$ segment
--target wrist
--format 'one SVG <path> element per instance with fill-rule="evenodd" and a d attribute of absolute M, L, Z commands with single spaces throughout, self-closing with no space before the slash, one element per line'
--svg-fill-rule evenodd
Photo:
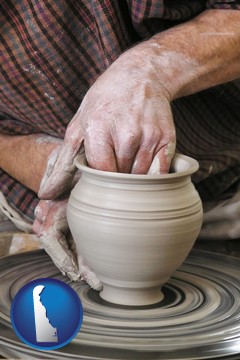
<path fill-rule="evenodd" d="M 161 95 L 169 100 L 169 102 L 177 98 L 184 88 L 190 83 L 196 82 L 196 76 L 198 69 L 198 64 L 196 60 L 191 58 L 178 50 L 173 49 L 157 39 L 152 38 L 136 46 L 121 56 L 120 61 L 122 61 L 122 65 L 127 71 L 126 79 L 133 79 L 135 75 L 140 78 L 141 82 L 151 81 L 152 86 L 155 90 L 155 95 Z"/>
<path fill-rule="evenodd" d="M 132 64 L 143 79 L 149 76 L 153 78 L 159 83 L 160 87 L 165 89 L 169 96 L 170 101 L 182 96 L 184 96 L 236 79 L 240 77 L 240 64 L 239 60 L 240 52 L 240 35 L 239 31 L 240 11 L 228 10 L 208 10 L 191 20 L 155 35 L 150 39 L 138 45 L 122 55 L 124 59 L 131 58 Z"/>

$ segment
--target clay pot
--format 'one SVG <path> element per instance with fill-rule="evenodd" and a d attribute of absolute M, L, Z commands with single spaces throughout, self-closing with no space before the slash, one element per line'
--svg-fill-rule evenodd
<path fill-rule="evenodd" d="M 138 175 L 108 172 L 96 170 L 88 167 L 83 158 L 78 158 L 76 164 L 82 174 L 81 178 L 71 193 L 67 210 L 67 216 L 70 229 L 77 246 L 78 251 L 103 284 L 103 289 L 99 295 L 104 299 L 113 303 L 135 306 L 157 303 L 163 299 L 161 288 L 169 279 L 178 267 L 182 264 L 189 253 L 200 231 L 202 220 L 202 204 L 199 196 L 191 180 L 191 175 L 198 170 L 197 160 L 178 154 L 173 159 L 171 173 L 163 175 Z"/>

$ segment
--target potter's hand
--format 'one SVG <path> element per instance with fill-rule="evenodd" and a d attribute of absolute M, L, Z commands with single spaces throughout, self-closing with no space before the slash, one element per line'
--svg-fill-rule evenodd
<path fill-rule="evenodd" d="M 205 212 L 203 221 L 203 225 L 199 237 L 201 239 L 209 240 L 211 239 L 215 240 L 240 239 L 240 224 L 239 220 L 240 216 L 240 186 L 235 195 L 227 200 L 221 201 L 214 207 L 210 211 Z"/>
<path fill-rule="evenodd" d="M 91 287 L 97 290 L 101 290 L 101 284 L 94 273 L 90 270 L 84 262 L 81 256 L 77 256 L 77 254 L 74 242 L 69 231 L 66 215 L 67 198 L 59 201 L 44 200 L 40 201 L 35 211 L 35 220 L 33 226 L 33 230 L 38 236 L 44 248 L 56 265 L 64 275 L 68 275 L 70 279 L 76 281 L 79 279 L 86 281 Z"/>
<path fill-rule="evenodd" d="M 79 151 L 84 139 L 84 145 L 87 159 L 90 166 L 94 168 L 111 171 L 139 173 L 155 172 L 155 168 L 163 173 L 168 172 L 170 164 L 175 148 L 175 130 L 170 106 L 170 102 L 180 97 L 189 95 L 231 80 L 240 78 L 240 38 L 239 31 L 240 11 L 207 10 L 191 20 L 155 35 L 150 39 L 132 48 L 121 55 L 97 80 L 86 95 L 78 111 L 72 120 L 66 132 L 64 143 L 58 157 L 51 170 L 41 185 L 39 196 L 47 199 L 55 197 L 64 192 L 67 185 L 73 176 L 74 171 L 73 160 Z"/>
<path fill-rule="evenodd" d="M 42 182 L 39 193 L 40 197 L 45 199 L 54 198 L 62 193 L 71 181 L 75 171 L 73 160 L 82 148 L 83 140 L 86 158 L 91 167 L 102 170 L 135 173 L 160 173 L 167 173 L 175 150 L 175 132 L 170 105 L 168 92 L 158 79 L 155 69 L 147 65 L 144 58 L 139 59 L 137 47 L 119 57 L 94 84 L 87 93 L 78 111 L 67 128 L 63 146 L 54 165 Z"/>
<path fill-rule="evenodd" d="M 75 126 L 82 129 L 85 150 L 88 163 L 91 167 L 102 170 L 129 173 L 140 173 L 155 172 L 167 173 L 175 150 L 175 131 L 170 106 L 168 93 L 155 76 L 155 71 L 147 67 L 141 67 L 134 58 L 138 55 L 136 48 L 122 56 L 99 78 L 89 91 L 84 99 L 77 116 Z M 143 66 L 146 61 L 142 60 L 141 65 Z"/>

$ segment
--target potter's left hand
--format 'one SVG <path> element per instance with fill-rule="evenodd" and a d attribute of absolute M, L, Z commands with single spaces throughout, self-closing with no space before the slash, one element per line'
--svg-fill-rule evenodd
<path fill-rule="evenodd" d="M 221 201 L 217 204 L 210 210 L 204 213 L 203 225 L 199 237 L 200 239 L 209 240 L 216 240 L 239 239 L 240 237 L 240 185 L 239 188 L 235 195 L 226 200 Z"/>
<path fill-rule="evenodd" d="M 66 217 L 66 208 L 68 199 L 63 199 L 58 201 L 46 200 L 41 200 L 38 205 L 35 211 L 35 220 L 33 226 L 33 230 L 38 236 L 45 250 L 52 259 L 55 264 L 64 275 L 66 274 L 72 280 L 76 281 L 80 279 L 86 281 L 90 286 L 96 290 L 100 290 L 102 286 L 93 271 L 90 270 L 80 255 L 77 256 L 75 244 L 69 230 Z"/>

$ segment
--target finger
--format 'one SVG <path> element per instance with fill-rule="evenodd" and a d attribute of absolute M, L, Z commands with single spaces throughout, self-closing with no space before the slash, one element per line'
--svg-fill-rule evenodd
<path fill-rule="evenodd" d="M 231 199 L 226 201 L 221 204 L 221 203 L 216 207 L 209 211 L 204 214 L 204 222 L 218 222 L 223 221 L 227 219 L 231 220 L 235 219 L 239 219 L 240 215 L 240 202 L 231 202 Z"/>
<path fill-rule="evenodd" d="M 133 130 L 120 133 L 118 136 L 117 140 L 115 140 L 115 148 L 116 160 L 118 172 L 125 173 L 130 173 L 134 163 L 134 161 L 139 150 L 140 145 L 141 141 L 142 133 L 140 129 L 134 131 Z"/>
<path fill-rule="evenodd" d="M 169 143 L 161 148 L 155 156 L 150 167 L 148 171 L 148 174 L 154 175 L 155 174 L 165 174 L 169 172 L 171 164 L 172 159 L 174 155 L 176 146 L 174 142 L 169 142 Z"/>
<path fill-rule="evenodd" d="M 97 132 L 85 133 L 84 144 L 86 157 L 89 165 L 90 166 L 96 169 L 106 171 L 126 173 L 131 171 L 132 166 L 135 155 L 138 149 L 141 137 L 141 132 L 139 129 L 133 130 L 128 128 L 124 130 L 116 124 L 110 129 L 105 127 L 104 123 L 100 118 L 95 122 L 101 124 L 102 122 L 104 126 L 100 127 L 100 125 Z"/>
<path fill-rule="evenodd" d="M 63 144 L 60 150 L 58 150 L 58 154 L 54 153 L 49 159 L 47 168 L 44 176 L 40 185 L 38 196 L 42 199 L 53 199 L 61 195 L 70 185 L 73 179 L 77 169 L 74 164 L 74 160 L 77 155 L 83 150 L 83 134 L 76 115 L 72 120 L 67 129 L 64 140 Z"/>
<path fill-rule="evenodd" d="M 81 280 L 83 280 L 87 282 L 92 288 L 98 291 L 101 291 L 102 289 L 102 285 L 100 281 L 98 279 L 95 274 L 86 264 L 82 257 L 79 254 L 78 259 L 78 261 L 79 271 L 81 275 Z"/>
<path fill-rule="evenodd" d="M 152 163 L 153 156 L 154 150 L 149 150 L 145 148 L 140 148 L 135 158 L 131 171 L 132 174 L 145 174 L 147 173 L 151 163 Z"/>
<path fill-rule="evenodd" d="M 87 137 L 85 137 L 84 142 L 85 155 L 89 166 L 95 169 L 104 171 L 117 172 L 118 170 L 116 161 L 115 154 L 113 147 L 109 141 L 105 136 L 100 134 L 96 140 L 96 136 L 92 135 L 91 140 Z"/>
<path fill-rule="evenodd" d="M 43 224 L 46 218 L 50 207 L 52 203 L 53 205 L 53 201 L 44 200 L 40 200 L 34 212 L 35 219 L 33 223 L 33 232 L 39 237 L 41 236 L 41 232 Z"/>
<path fill-rule="evenodd" d="M 49 209 L 57 202 L 55 202 L 51 200 L 40 200 L 36 208 L 35 209 L 34 213 L 35 219 L 36 219 L 40 222 L 43 223 L 49 211 Z"/>
<path fill-rule="evenodd" d="M 151 126 L 145 124 L 144 128 L 143 129 L 143 134 L 140 146 L 135 158 L 131 171 L 131 173 L 138 174 L 146 174 L 148 171 L 154 157 L 154 155 L 161 139 L 161 131 L 159 128 Z"/>
<path fill-rule="evenodd" d="M 65 237 L 61 232 L 56 230 L 56 228 L 51 228 L 46 233 L 43 229 L 41 234 L 40 241 L 43 247 L 59 270 L 65 275 L 69 276 L 70 280 L 77 281 L 80 276 L 77 264 L 75 260 L 73 259 L 72 254 L 68 247 Z"/>
<path fill-rule="evenodd" d="M 234 239 L 238 239 L 240 236 L 240 224 L 238 220 L 234 221 L 230 221 L 226 220 L 226 221 L 215 222 L 213 223 L 203 224 L 203 226 L 200 232 L 199 237 L 200 239 L 205 240 L 221 240 Z"/>
<path fill-rule="evenodd" d="M 40 237 L 42 226 L 42 222 L 41 222 L 37 219 L 35 219 L 33 223 L 33 227 L 32 228 L 34 233 L 39 237 Z"/>

